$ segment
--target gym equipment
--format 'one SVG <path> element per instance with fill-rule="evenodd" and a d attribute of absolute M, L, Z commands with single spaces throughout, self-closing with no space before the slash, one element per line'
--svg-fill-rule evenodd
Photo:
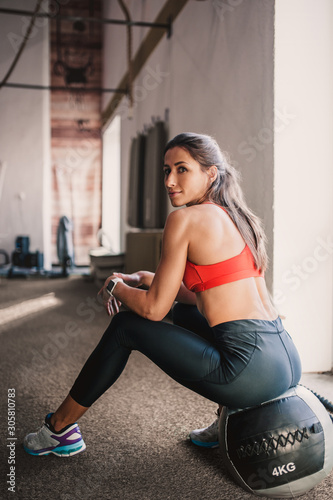
<path fill-rule="evenodd" d="M 0 250 L 0 256 L 4 257 L 3 258 L 3 260 L 1 263 L 1 257 L 0 260 L 0 268 L 8 265 L 10 260 L 9 257 L 9 256 L 5 250 L 1 249 Z"/>
<path fill-rule="evenodd" d="M 149 130 L 147 136 L 146 143 L 144 167 L 143 194 L 143 228 L 148 229 L 154 229 L 163 228 L 165 223 L 167 212 L 167 199 L 166 190 L 164 185 L 163 158 L 163 151 L 167 141 L 167 135 L 165 123 L 161 121 L 157 121 Z"/>
<path fill-rule="evenodd" d="M 292 498 L 303 494 L 316 486 L 329 474 L 333 466 L 333 425 L 331 417 L 316 395 L 303 386 L 298 385 L 276 398 L 257 406 L 244 409 L 229 409 L 224 407 L 220 418 L 219 433 L 220 448 L 226 467 L 238 484 L 255 495 L 273 498 Z"/>
<path fill-rule="evenodd" d="M 159 229 L 164 227 L 167 214 L 167 199 L 166 190 L 164 184 L 164 174 L 162 166 L 163 162 L 163 151 L 167 141 L 167 132 L 165 122 L 159 120 L 153 121 L 153 125 L 143 133 L 132 139 L 130 151 L 129 169 L 130 173 L 129 178 L 128 198 L 127 211 L 127 221 L 130 226 L 142 229 Z"/>
<path fill-rule="evenodd" d="M 62 267 L 62 276 L 69 276 L 68 269 L 73 267 L 74 263 L 74 255 L 73 232 L 73 225 L 71 220 L 66 216 L 62 216 L 59 220 L 59 225 L 57 231 L 57 253 L 59 261 Z"/>
<path fill-rule="evenodd" d="M 143 206 L 144 202 L 143 197 L 144 170 L 145 150 L 146 138 L 144 134 L 137 134 L 139 135 L 132 140 L 130 154 L 130 169 L 129 185 L 128 200 L 127 221 L 130 226 L 141 228 L 143 227 Z"/>
<path fill-rule="evenodd" d="M 15 241 L 15 249 L 12 253 L 12 262 L 13 266 L 29 268 L 35 267 L 39 269 L 43 268 L 43 253 L 37 251 L 32 254 L 29 250 L 30 242 L 30 238 L 27 236 L 18 236 Z"/>

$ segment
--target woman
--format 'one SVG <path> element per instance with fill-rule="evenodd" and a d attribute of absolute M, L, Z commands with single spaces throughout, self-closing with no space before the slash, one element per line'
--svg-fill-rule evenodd
<path fill-rule="evenodd" d="M 117 273 L 108 278 L 100 291 L 108 314 L 114 317 L 98 345 L 85 364 L 68 395 L 55 413 L 48 414 L 39 432 L 27 435 L 23 443 L 27 452 L 36 455 L 51 454 L 69 456 L 84 451 L 85 445 L 76 422 L 87 410 L 115 381 L 122 372 L 132 350 L 139 350 L 178 382 L 220 405 L 239 408 L 256 405 L 277 396 L 298 383 L 301 373 L 300 361 L 294 345 L 270 301 L 264 278 L 267 261 L 264 235 L 259 221 L 250 211 L 244 202 L 235 171 L 227 162 L 216 142 L 210 136 L 185 133 L 177 136 L 166 145 L 164 157 L 165 186 L 173 207 L 183 207 L 168 216 L 163 235 L 161 259 L 155 274 L 143 271 L 129 275 Z M 207 431 L 198 430 L 191 434 L 192 440 L 198 444 L 213 446 L 218 438 L 209 435 L 217 430 L 215 425 Z M 176 300 L 173 325 L 162 321 Z M 128 311 L 118 312 L 122 303 Z"/>

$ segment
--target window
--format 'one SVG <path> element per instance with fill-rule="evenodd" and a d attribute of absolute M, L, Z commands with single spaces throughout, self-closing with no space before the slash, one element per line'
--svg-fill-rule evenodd
<path fill-rule="evenodd" d="M 121 192 L 121 174 L 120 151 L 121 120 L 120 116 L 116 116 L 104 132 L 102 141 L 103 153 L 102 180 L 102 232 L 101 241 L 102 245 L 112 253 L 119 254 L 121 249 L 120 238 L 120 214 Z"/>

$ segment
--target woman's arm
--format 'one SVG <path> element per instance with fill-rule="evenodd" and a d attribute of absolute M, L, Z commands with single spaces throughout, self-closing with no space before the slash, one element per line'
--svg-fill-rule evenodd
<path fill-rule="evenodd" d="M 117 285 L 114 292 L 114 296 L 117 301 L 123 304 L 129 309 L 143 317 L 156 321 L 162 320 L 170 309 L 179 292 L 180 298 L 185 299 L 186 292 L 182 286 L 182 281 L 187 257 L 188 243 L 188 229 L 189 217 L 187 216 L 186 209 L 180 209 L 170 214 L 167 220 L 163 234 L 161 259 L 155 274 L 144 272 L 135 273 L 129 276 L 138 276 L 132 279 L 130 285 L 120 282 Z M 101 291 L 105 304 L 109 301 L 110 297 L 104 289 L 112 277 L 109 277 L 106 281 L 104 286 Z M 137 286 L 144 285 L 149 286 L 149 290 L 143 290 L 132 286 Z M 121 277 L 120 273 L 116 274 Z"/>
<path fill-rule="evenodd" d="M 151 272 L 147 271 L 139 271 L 133 274 L 115 273 L 113 275 L 123 279 L 126 284 L 132 287 L 136 287 L 143 286 L 147 288 L 151 286 L 155 274 Z M 195 293 L 187 289 L 182 282 L 175 300 L 185 304 L 196 305 L 196 297 Z"/>
<path fill-rule="evenodd" d="M 154 273 L 147 271 L 137 271 L 137 272 L 130 274 L 118 273 L 118 272 L 113 274 L 113 276 L 116 276 L 122 278 L 126 284 L 132 287 L 136 288 L 140 286 L 145 286 L 143 287 L 148 288 L 150 287 L 154 277 Z"/>

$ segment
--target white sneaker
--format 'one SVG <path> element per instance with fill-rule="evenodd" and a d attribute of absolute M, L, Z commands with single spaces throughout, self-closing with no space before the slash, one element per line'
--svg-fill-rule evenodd
<path fill-rule="evenodd" d="M 203 447 L 210 448 L 217 448 L 219 445 L 219 441 L 218 437 L 219 431 L 219 416 L 211 425 L 206 428 L 198 429 L 192 431 L 189 435 L 190 440 L 196 445 Z"/>
<path fill-rule="evenodd" d="M 76 423 L 67 426 L 60 433 L 53 432 L 50 428 L 47 420 L 52 414 L 48 414 L 45 422 L 39 430 L 35 433 L 31 433 L 26 436 L 23 443 L 25 451 L 30 454 L 39 456 L 44 455 L 48 455 L 51 453 L 61 457 L 67 457 L 75 455 L 85 450 L 86 446 L 83 440 L 79 427 Z"/>

